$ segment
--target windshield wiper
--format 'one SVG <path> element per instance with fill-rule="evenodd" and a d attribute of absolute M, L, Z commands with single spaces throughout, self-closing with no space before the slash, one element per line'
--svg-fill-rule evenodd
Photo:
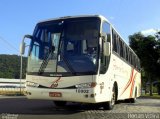
<path fill-rule="evenodd" d="M 70 64 L 67 58 L 64 57 L 64 55 L 60 55 L 62 58 L 64 62 L 68 68 L 69 70 L 72 74 L 76 74 L 76 73 Z"/>
<path fill-rule="evenodd" d="M 50 56 L 51 58 L 54 53 L 54 50 L 52 50 L 44 59 L 40 67 L 38 74 L 42 74 L 47 66 L 50 58 Z"/>
<path fill-rule="evenodd" d="M 64 54 L 61 54 L 62 46 L 64 38 L 63 33 L 64 28 L 63 30 L 62 28 L 62 34 L 60 35 L 60 39 L 58 51 L 57 62 L 56 71 L 57 73 L 58 63 L 58 56 L 60 55 L 61 56 L 63 61 L 66 65 L 69 70 L 72 74 L 76 74 L 76 73 L 70 64 L 67 58 L 64 57 Z"/>

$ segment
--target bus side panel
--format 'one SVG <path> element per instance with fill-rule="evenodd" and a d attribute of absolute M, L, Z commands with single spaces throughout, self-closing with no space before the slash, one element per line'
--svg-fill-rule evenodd
<path fill-rule="evenodd" d="M 137 97 L 140 96 L 140 90 L 141 84 L 140 73 L 127 63 L 128 62 L 123 61 L 123 59 L 119 58 L 117 55 L 113 54 L 112 55 L 112 65 L 113 69 L 112 70 L 113 74 L 112 74 L 114 77 L 114 81 L 117 82 L 118 86 L 118 100 L 121 100 L 135 97 L 135 91 L 137 91 Z"/>
<path fill-rule="evenodd" d="M 96 94 L 95 98 L 96 102 L 104 102 L 112 100 L 111 99 L 111 91 L 112 87 L 111 83 L 112 85 L 111 81 L 112 83 L 110 76 L 111 78 L 111 73 L 110 75 L 108 71 L 106 74 L 102 74 L 95 76 L 96 77 L 92 79 L 96 79 L 95 80 L 97 84 L 97 85 L 94 89 L 94 91 Z"/>

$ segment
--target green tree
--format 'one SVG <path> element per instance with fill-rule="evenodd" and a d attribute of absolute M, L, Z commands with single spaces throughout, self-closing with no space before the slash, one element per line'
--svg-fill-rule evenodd
<path fill-rule="evenodd" d="M 147 76 L 150 87 L 150 95 L 152 95 L 152 82 L 156 80 L 157 78 L 158 76 L 159 78 L 159 74 L 158 72 L 160 68 L 159 67 L 158 61 L 159 59 L 159 52 L 158 54 L 159 49 L 157 48 L 159 44 L 158 45 L 158 41 L 157 41 L 155 36 L 150 36 L 152 35 L 146 36 L 145 36 L 140 33 L 135 33 L 137 34 L 130 35 L 129 38 L 129 42 L 130 46 L 136 53 L 140 59 L 141 61 L 141 65 L 145 72 L 146 78 Z"/>
<path fill-rule="evenodd" d="M 14 55 L 0 55 L 0 78 L 11 78 L 16 79 L 20 78 L 20 56 Z M 27 58 L 24 57 L 23 60 L 23 78 L 25 78 L 26 66 L 27 62 Z"/>

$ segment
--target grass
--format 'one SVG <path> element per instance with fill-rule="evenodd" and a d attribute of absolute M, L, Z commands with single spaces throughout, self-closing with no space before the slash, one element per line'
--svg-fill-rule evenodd
<path fill-rule="evenodd" d="M 24 94 L 23 90 L 21 93 L 18 91 L 1 91 L 0 89 L 0 95 L 4 95 L 11 96 L 16 95 L 14 96 L 24 95 Z"/>
<path fill-rule="evenodd" d="M 142 94 L 141 97 L 148 98 L 156 99 L 160 99 L 160 95 L 153 93 L 153 96 L 150 96 L 150 94 Z"/>

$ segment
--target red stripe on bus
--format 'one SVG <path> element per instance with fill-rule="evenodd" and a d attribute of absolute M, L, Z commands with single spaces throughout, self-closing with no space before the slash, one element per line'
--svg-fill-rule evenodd
<path fill-rule="evenodd" d="M 130 79 L 126 85 L 123 91 L 120 96 L 124 93 L 131 83 L 133 78 L 134 70 L 135 69 L 132 69 L 130 77 Z"/>
<path fill-rule="evenodd" d="M 53 83 L 58 82 L 61 78 L 60 76 L 58 79 L 53 82 Z"/>
<path fill-rule="evenodd" d="M 136 74 L 135 74 L 133 79 L 131 88 L 130 93 L 130 99 L 132 97 L 133 91 L 134 86 L 136 78 L 135 80 L 135 78 L 137 74 L 137 71 Z"/>
<path fill-rule="evenodd" d="M 56 87 L 54 86 L 56 82 L 57 84 L 56 88 L 58 86 L 58 82 L 61 78 L 60 76 L 57 80 L 53 81 L 52 85 L 49 87 Z"/>

